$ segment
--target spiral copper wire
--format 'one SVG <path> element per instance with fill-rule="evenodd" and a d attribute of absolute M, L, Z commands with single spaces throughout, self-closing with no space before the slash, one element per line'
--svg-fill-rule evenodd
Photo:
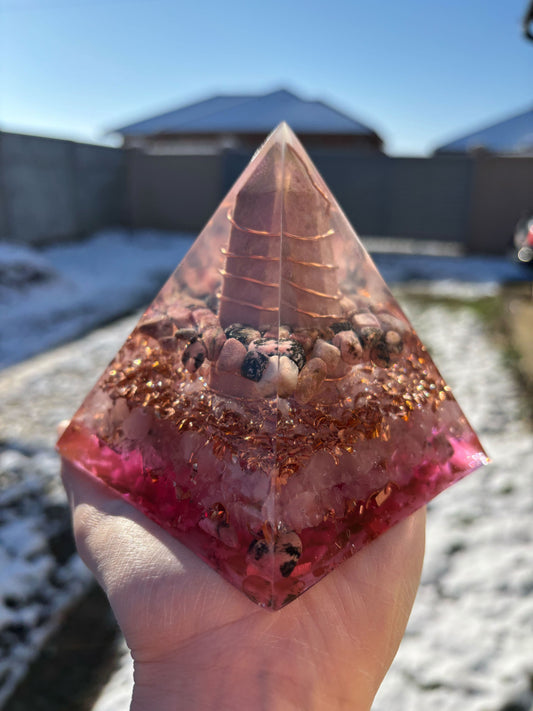
<path fill-rule="evenodd" d="M 275 327 L 279 323 L 295 328 L 322 325 L 339 316 L 339 305 L 342 295 L 339 290 L 337 276 L 338 267 L 334 264 L 332 241 L 335 235 L 329 224 L 331 201 L 316 182 L 305 164 L 291 146 L 274 146 L 256 175 L 250 176 L 251 188 L 246 183 L 237 196 L 233 208 L 228 210 L 227 217 L 231 227 L 228 247 L 221 250 L 225 258 L 224 268 L 220 270 L 222 285 L 219 295 L 220 305 L 219 316 L 223 328 L 235 323 L 242 323 L 259 329 Z M 261 190 L 260 180 L 265 181 L 270 189 Z M 280 225 L 280 230 L 272 229 L 275 224 Z M 251 206 L 255 200 L 256 212 Z M 273 318 L 279 310 L 279 319 Z"/>

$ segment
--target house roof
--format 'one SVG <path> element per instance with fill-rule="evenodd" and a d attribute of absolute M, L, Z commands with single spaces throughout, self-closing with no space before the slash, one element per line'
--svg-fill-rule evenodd
<path fill-rule="evenodd" d="M 263 95 L 225 95 L 217 96 L 124 126 L 115 129 L 111 132 L 129 136 L 182 133 L 186 134 L 241 133 L 267 133 L 275 126 L 283 121 L 289 123 L 295 132 L 302 134 L 337 134 L 378 135 L 371 128 L 320 101 L 307 101 L 286 90 L 282 89 Z"/>
<path fill-rule="evenodd" d="M 533 155 L 533 108 L 524 112 L 472 133 L 466 135 L 435 149 L 435 153 L 466 152 L 478 149 L 484 149 L 493 153 L 523 155 Z"/>

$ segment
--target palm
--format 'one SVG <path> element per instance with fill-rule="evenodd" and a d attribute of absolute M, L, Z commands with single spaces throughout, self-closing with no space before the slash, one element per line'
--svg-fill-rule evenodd
<path fill-rule="evenodd" d="M 370 701 L 393 658 L 404 631 L 418 584 L 424 548 L 424 511 L 400 523 L 280 612 L 270 612 L 257 607 L 183 546 L 133 508 L 103 487 L 67 465 L 63 476 L 73 504 L 75 533 L 80 553 L 106 591 L 137 665 L 164 664 L 167 659 L 172 667 L 194 675 L 198 665 L 223 670 L 224 677 L 238 682 L 261 672 L 271 678 L 278 678 L 287 695 L 293 687 L 314 696 L 299 707 L 312 708 L 317 698 L 326 695 L 329 708 L 343 707 L 331 705 L 331 685 L 339 690 L 339 699 L 350 687 Z"/>

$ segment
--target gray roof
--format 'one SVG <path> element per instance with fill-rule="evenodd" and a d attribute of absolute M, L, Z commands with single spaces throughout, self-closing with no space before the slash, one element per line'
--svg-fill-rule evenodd
<path fill-rule="evenodd" d="M 182 133 L 186 134 L 239 133 L 269 133 L 279 122 L 286 121 L 296 133 L 309 134 L 377 135 L 371 128 L 320 101 L 310 101 L 304 100 L 284 89 L 263 95 L 251 95 L 217 96 L 116 129 L 111 132 L 131 136 Z"/>
<path fill-rule="evenodd" d="M 491 152 L 500 154 L 533 155 L 533 108 L 502 121 L 454 140 L 437 148 L 435 152 L 439 153 L 448 152 L 466 152 L 478 149 L 484 149 Z"/>

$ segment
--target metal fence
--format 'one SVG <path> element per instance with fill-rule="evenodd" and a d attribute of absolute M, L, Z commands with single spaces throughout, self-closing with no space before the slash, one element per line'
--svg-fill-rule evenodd
<path fill-rule="evenodd" d="M 125 156 L 121 150 L 71 141 L 0 132 L 0 238 L 26 244 L 39 245 L 58 241 L 78 239 L 103 226 L 125 224 Z"/>
<path fill-rule="evenodd" d="M 113 225 L 199 232 L 248 161 L 251 154 L 233 150 L 214 155 L 154 155 L 58 140 L 4 133 L 0 135 L 0 237 L 31 244 L 78 238 L 100 227 Z M 357 231 L 365 235 L 453 241 L 474 252 L 502 253 L 508 248 L 515 223 L 526 211 L 533 210 L 533 159 L 483 156 L 436 156 L 428 158 L 393 158 L 380 154 L 373 155 L 337 150 L 313 151 L 312 158 Z"/>
<path fill-rule="evenodd" d="M 428 158 L 393 158 L 382 155 L 365 155 L 343 151 L 323 151 L 310 154 L 316 165 L 355 228 L 361 235 L 409 238 L 458 242 L 471 252 L 504 253 L 509 246 L 515 223 L 526 211 L 533 210 L 533 158 L 517 158 L 478 156 L 436 156 Z M 227 151 L 222 154 L 209 156 L 168 156 L 132 154 L 128 161 L 130 218 L 132 227 L 156 226 L 167 230 L 182 229 L 199 231 L 248 162 L 250 154 L 237 151 Z"/>

